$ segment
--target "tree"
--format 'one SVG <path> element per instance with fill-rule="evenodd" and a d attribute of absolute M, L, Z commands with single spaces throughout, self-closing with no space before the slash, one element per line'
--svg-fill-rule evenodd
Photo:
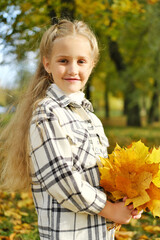
<path fill-rule="evenodd" d="M 42 0 L 40 1 L 30 0 L 30 2 L 20 0 L 10 1 L 2 0 L 0 3 L 0 26 L 2 30 L 0 34 L 0 40 L 5 48 L 5 54 L 10 53 L 16 59 L 21 60 L 26 57 L 28 51 L 37 51 L 39 40 L 46 26 L 51 24 L 51 20 L 55 17 L 66 17 L 82 19 L 89 23 L 102 43 L 103 53 L 100 64 L 97 66 L 97 70 L 94 74 L 93 78 L 99 77 L 99 81 L 103 82 L 106 81 L 106 92 L 111 91 L 115 93 L 120 90 L 123 93 L 125 105 L 125 111 L 128 117 L 128 125 L 140 125 L 139 118 L 140 107 L 139 103 L 142 96 L 144 96 L 144 92 L 149 96 L 151 87 L 148 79 L 152 78 L 157 80 L 159 86 L 159 71 L 155 74 L 153 70 L 155 63 L 152 59 L 155 59 L 155 55 L 158 50 L 158 38 L 153 39 L 157 47 L 153 49 L 152 44 L 147 41 L 147 37 L 151 37 L 152 33 L 150 19 L 154 18 L 154 36 L 159 30 L 159 10 L 157 10 L 160 4 L 158 0 L 122 0 L 110 0 L 106 1 L 100 0 L 86 0 L 85 2 L 81 0 L 73 0 L 69 1 L 65 0 Z M 112 66 L 113 63 L 108 59 L 109 54 L 112 61 L 115 65 L 115 70 Z M 108 111 L 108 104 L 106 95 L 105 96 L 107 113 Z M 105 80 L 112 74 L 111 81 Z M 88 97 L 90 93 L 90 86 L 87 89 Z M 9 60 L 4 59 L 4 62 Z"/>

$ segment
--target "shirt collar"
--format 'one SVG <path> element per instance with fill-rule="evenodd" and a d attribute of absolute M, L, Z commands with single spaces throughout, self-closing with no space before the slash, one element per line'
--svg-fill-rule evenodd
<path fill-rule="evenodd" d="M 51 84 L 48 89 L 46 93 L 47 96 L 53 99 L 62 107 L 67 107 L 69 105 L 76 108 L 80 108 L 81 106 L 85 109 L 87 109 L 92 112 L 94 111 L 93 108 L 93 107 L 90 101 L 85 98 L 83 99 L 81 104 L 74 102 L 69 96 L 65 95 L 65 93 L 54 84 Z"/>

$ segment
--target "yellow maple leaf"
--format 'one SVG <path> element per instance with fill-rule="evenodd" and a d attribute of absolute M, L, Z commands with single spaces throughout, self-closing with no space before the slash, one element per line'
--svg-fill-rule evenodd
<path fill-rule="evenodd" d="M 114 155 L 111 157 L 114 157 L 114 164 L 118 164 L 116 165 L 120 168 L 121 172 L 123 168 L 124 172 L 125 170 L 128 172 L 133 172 L 133 165 L 134 167 L 134 172 L 138 172 L 140 168 L 141 167 L 146 164 L 146 159 L 149 153 L 148 151 L 148 147 L 147 147 L 140 141 L 136 142 L 133 142 L 131 146 L 128 148 L 120 148 L 119 146 L 118 150 L 116 147 L 115 149 L 111 155 Z M 110 158 L 110 155 L 109 156 Z M 112 161 L 113 163 L 113 160 Z"/>
<path fill-rule="evenodd" d="M 144 209 L 148 209 L 152 212 L 154 216 L 160 216 L 160 201 L 160 183 L 160 162 L 159 158 L 160 154 L 160 149 L 155 149 L 155 148 L 151 151 L 140 141 L 134 142 L 127 148 L 122 148 L 117 144 L 113 152 L 112 152 L 107 159 L 101 158 L 101 162 L 103 166 L 100 167 L 100 171 L 101 177 L 100 184 L 105 190 L 111 194 L 111 199 L 118 200 L 127 195 L 126 205 L 133 203 L 134 208 L 138 208 L 138 210 Z"/>
<path fill-rule="evenodd" d="M 153 148 L 153 149 L 146 162 L 149 164 L 156 163 L 160 163 L 160 148 L 156 149 L 157 148 Z"/>
<path fill-rule="evenodd" d="M 128 193 L 128 197 L 129 197 L 126 201 L 126 205 L 127 205 L 132 202 L 134 207 L 135 208 L 136 208 L 144 204 L 150 200 L 150 198 L 146 191 L 144 190 L 149 189 L 150 184 L 152 180 L 152 174 L 147 172 L 143 172 L 138 176 L 137 176 L 134 182 L 133 187 L 134 185 L 133 189 L 136 189 L 138 192 L 137 196 L 132 198 L 131 198 Z"/>
<path fill-rule="evenodd" d="M 144 165 L 140 166 L 138 170 L 137 169 L 137 174 L 143 172 L 143 171 L 148 172 L 152 174 L 152 175 L 153 180 L 156 176 L 157 178 L 157 174 L 159 170 L 159 164 L 154 164 L 156 163 L 151 164 L 147 164 L 145 163 Z"/>
<path fill-rule="evenodd" d="M 106 191 L 111 192 L 115 190 L 115 185 L 113 181 L 113 172 L 110 168 L 106 167 L 102 168 L 100 168 L 101 178 L 100 183 L 101 187 L 102 185 Z M 107 175 L 107 179 L 106 177 Z"/>
<path fill-rule="evenodd" d="M 138 208 L 140 206 L 144 204 L 150 200 L 150 198 L 146 191 L 141 191 L 141 194 L 140 192 L 139 196 L 136 197 L 131 199 L 127 199 L 125 203 L 126 206 L 130 204 L 131 203 L 133 203 L 134 208 Z"/>
<path fill-rule="evenodd" d="M 154 218 L 156 216 L 160 216 L 160 200 L 153 200 L 152 207 L 152 211 Z"/>
<path fill-rule="evenodd" d="M 153 176 L 153 180 L 152 181 L 156 187 L 160 188 L 160 169 L 154 178 Z"/>
<path fill-rule="evenodd" d="M 116 200 L 123 199 L 126 195 L 123 193 L 119 191 L 115 191 L 111 192 L 113 196 L 113 201 L 115 199 Z"/>
<path fill-rule="evenodd" d="M 121 192 L 123 192 L 125 196 L 127 196 L 131 198 L 136 197 L 138 195 L 138 191 L 134 188 L 133 188 L 131 179 L 128 178 L 123 176 L 117 176 L 116 179 L 116 189 L 120 191 Z"/>
<path fill-rule="evenodd" d="M 157 188 L 152 182 L 150 186 L 150 187 L 147 191 L 148 194 L 150 198 L 150 200 L 147 204 L 146 202 L 145 208 L 151 209 L 150 210 L 153 214 L 155 216 L 159 216 L 160 218 L 160 188 Z"/>

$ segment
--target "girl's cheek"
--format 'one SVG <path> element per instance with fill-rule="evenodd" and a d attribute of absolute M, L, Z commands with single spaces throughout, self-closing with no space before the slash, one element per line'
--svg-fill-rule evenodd
<path fill-rule="evenodd" d="M 66 71 L 67 69 L 67 68 L 63 66 L 59 66 L 61 67 L 57 68 L 57 71 L 60 73 L 62 73 Z"/>

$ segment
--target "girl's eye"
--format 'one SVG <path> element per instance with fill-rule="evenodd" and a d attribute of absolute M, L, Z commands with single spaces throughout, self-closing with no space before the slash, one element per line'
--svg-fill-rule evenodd
<path fill-rule="evenodd" d="M 66 59 L 60 59 L 59 62 L 63 63 L 67 63 L 69 61 Z"/>
<path fill-rule="evenodd" d="M 85 60 L 81 59 L 77 61 L 79 62 L 78 63 L 82 64 L 86 62 Z"/>

